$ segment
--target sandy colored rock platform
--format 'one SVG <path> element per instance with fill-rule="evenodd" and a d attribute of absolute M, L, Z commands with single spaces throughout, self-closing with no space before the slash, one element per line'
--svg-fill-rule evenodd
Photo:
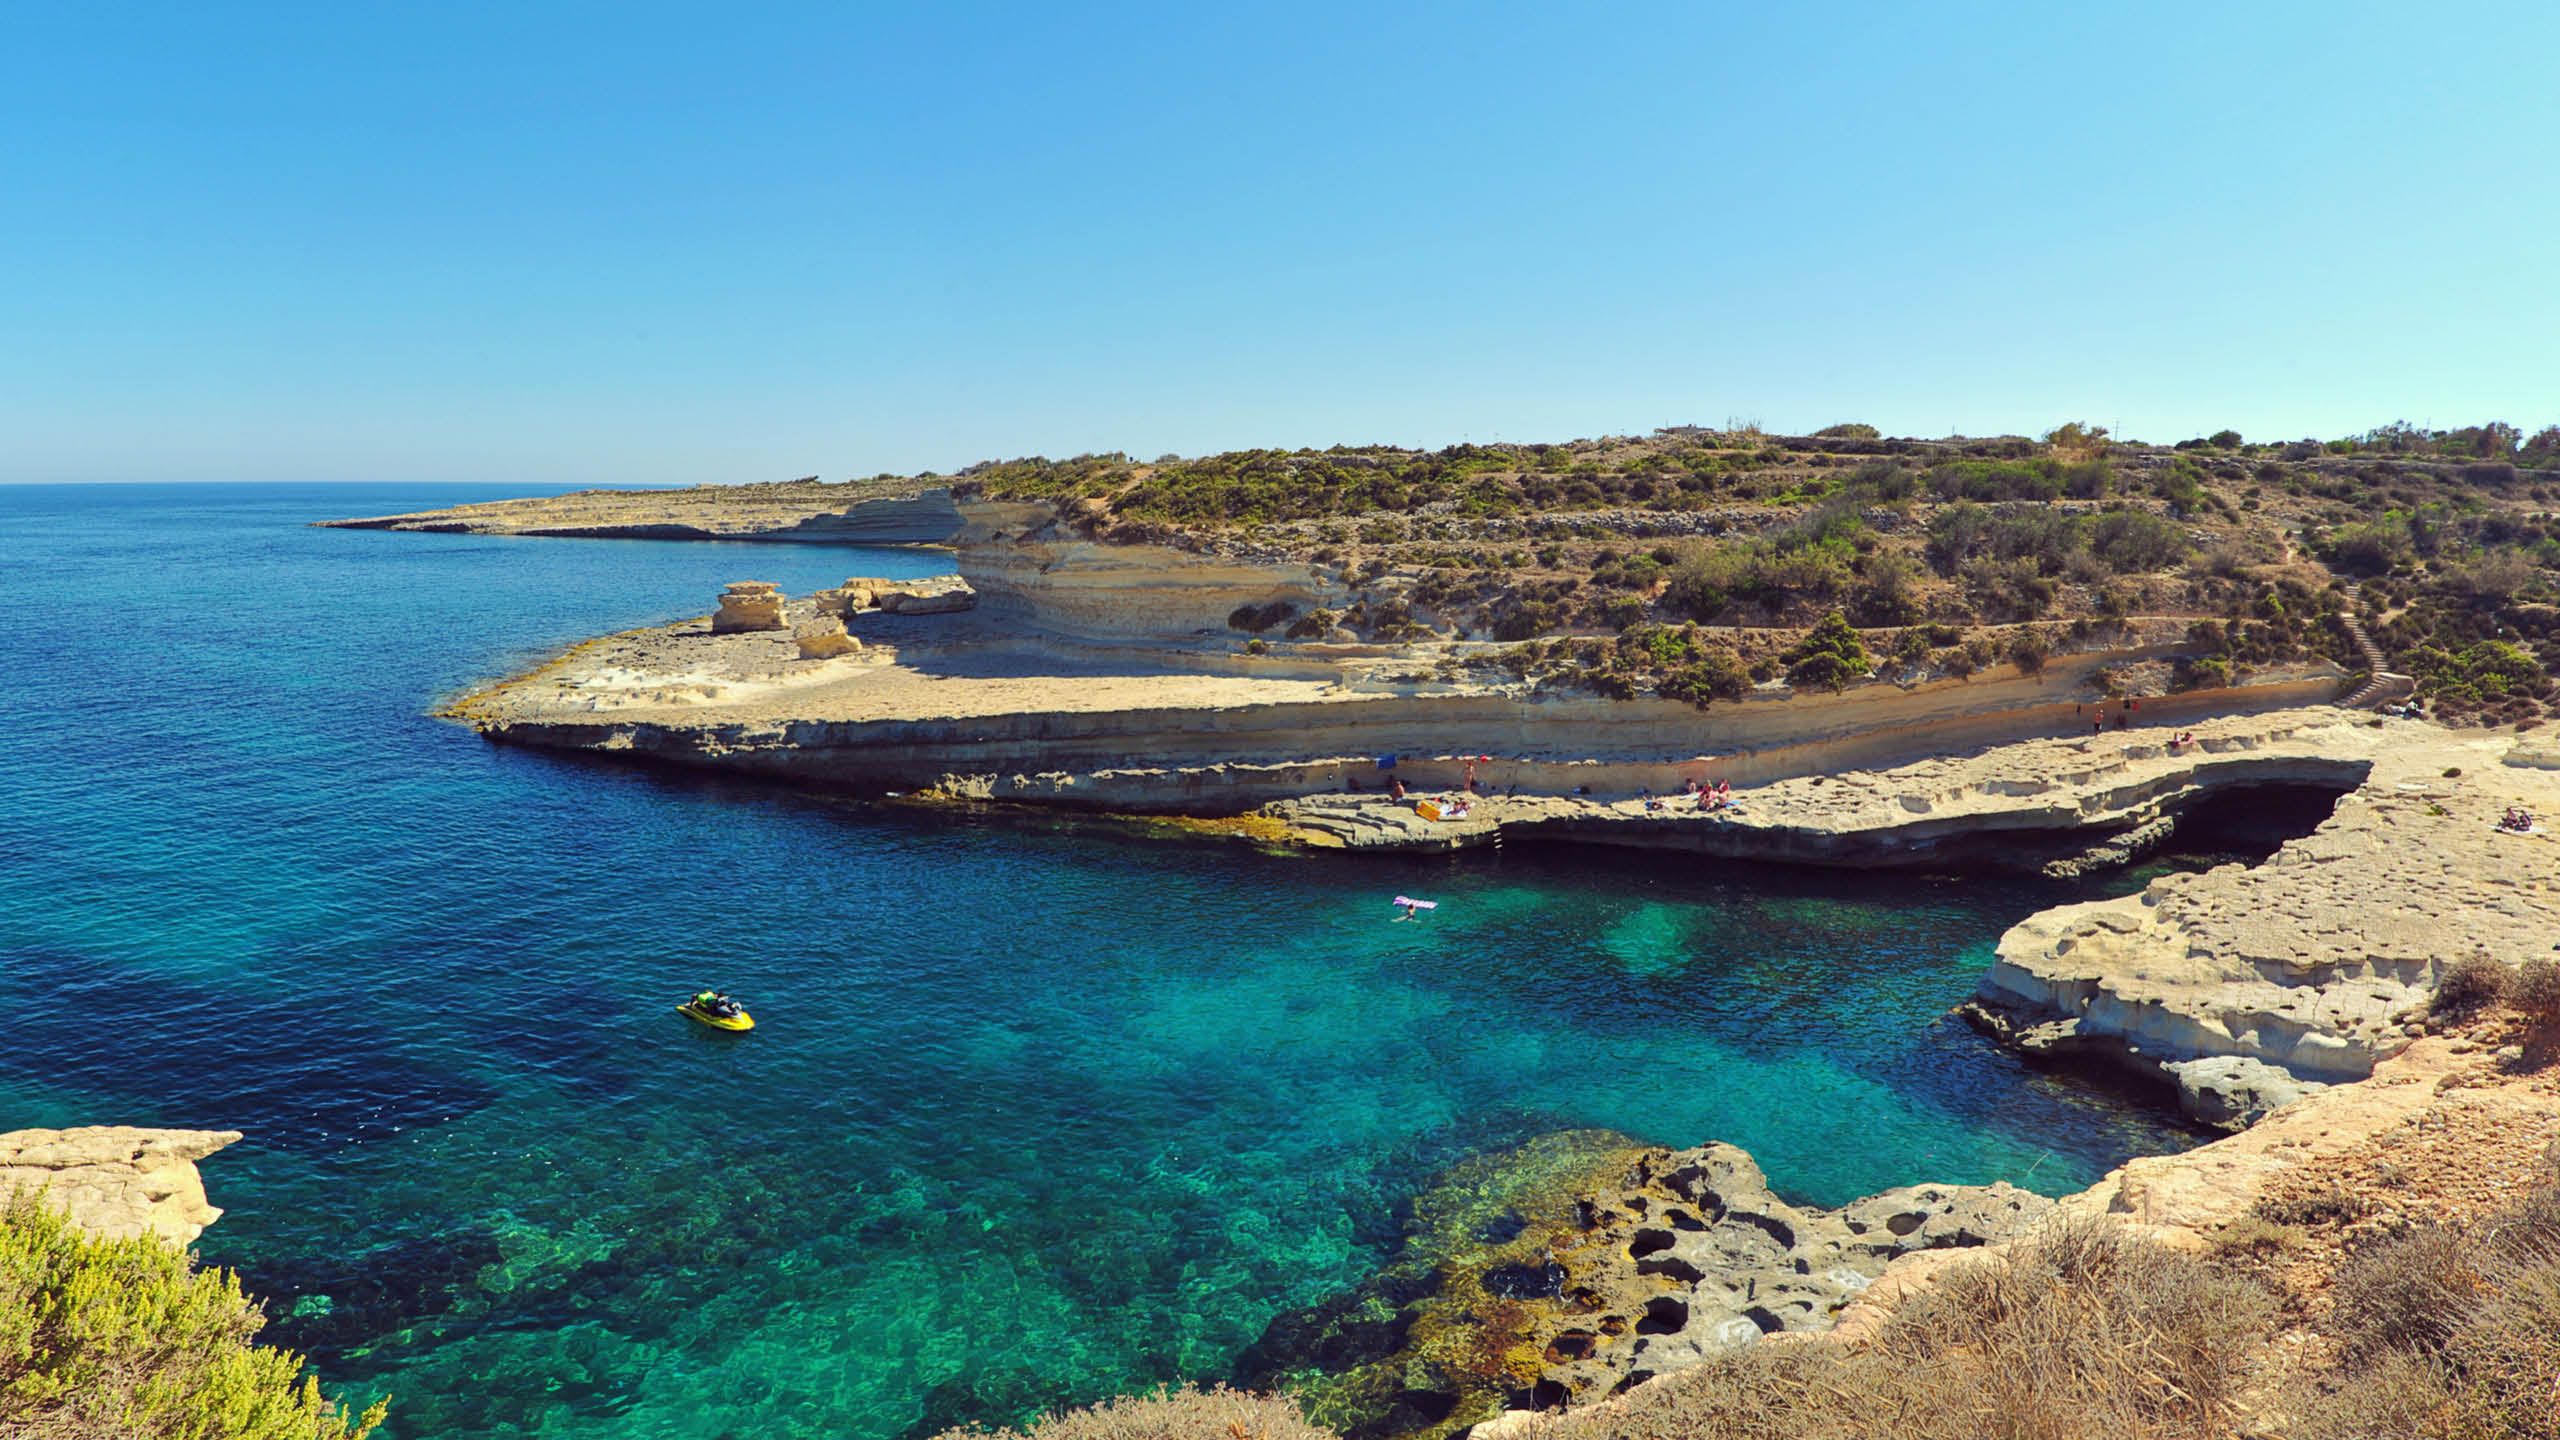
<path fill-rule="evenodd" d="M 879 544 L 934 544 L 948 540 L 959 525 L 959 514 L 946 491 L 859 481 L 836 483 L 795 481 L 765 484 L 703 486 L 666 490 L 589 490 L 560 495 L 468 504 L 441 510 L 320 522 L 324 528 L 585 538 L 754 539 Z"/>
<path fill-rule="evenodd" d="M 153 1233 L 181 1247 L 190 1244 L 223 1212 L 210 1204 L 195 1162 L 242 1138 L 240 1132 L 151 1129 L 122 1126 L 93 1126 L 55 1130 L 37 1129 L 0 1133 L 0 1194 L 39 1189 L 76 1224 L 99 1234 L 120 1239 Z"/>
<path fill-rule="evenodd" d="M 2010 929 L 1980 990 L 1981 1020 L 2027 1050 L 2124 1058 L 2148 1067 L 2210 1055 L 2250 1055 L 2318 1080 L 2355 1079 L 2417 1032 L 2410 1022 L 2444 966 L 2479 952 L 2513 967 L 2560 944 L 2560 852 L 2548 823 L 2541 835 L 2502 834 L 2494 823 L 2508 806 L 2560 817 L 2560 772 L 2506 761 L 2518 748 L 2514 735 L 2446 730 L 2423 721 L 2359 721 L 2304 732 L 2300 738 L 2332 758 L 2360 758 L 2371 771 L 2312 835 L 2288 843 L 2268 863 L 2160 878 L 2138 895 L 2047 910 Z"/>

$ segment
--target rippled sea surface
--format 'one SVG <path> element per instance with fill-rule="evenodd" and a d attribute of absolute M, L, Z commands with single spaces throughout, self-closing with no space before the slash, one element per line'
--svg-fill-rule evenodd
<path fill-rule="evenodd" d="M 1794 1197 L 1826 1204 L 1920 1178 L 2076 1188 L 2127 1156 L 2191 1142 L 2166 1116 L 2016 1067 L 1940 1016 L 1967 995 L 2007 923 L 2076 893 L 2016 882 L 1822 873 L 1552 852 L 1432 861 L 1289 857 L 1095 823 L 923 819 L 805 793 L 500 750 L 426 714 L 439 697 L 592 633 L 704 612 L 720 583 L 755 577 L 801 592 L 859 573 L 929 574 L 944 556 L 836 547 L 494 539 L 305 529 L 308 520 L 495 498 L 498 487 L 0 487 L 0 575 L 13 625 L 0 695 L 0 984 L 22 1021 L 0 1054 L 0 1127 L 117 1122 L 237 1128 L 249 1137 L 204 1167 L 223 1218 L 200 1246 L 269 1299 L 273 1338 L 306 1350 L 341 1394 L 393 1393 L 396 1436 L 897 1436 L 1224 1371 L 1274 1314 L 1356 1283 L 1397 1240 L 1398 1207 L 1452 1159 L 1560 1127 L 1608 1126 L 1653 1143 L 1738 1142 Z M 760 1019 L 749 1037 L 712 1035 L 670 1009 L 704 984 L 740 993 Z M 1399 890 L 1444 902 L 1424 923 L 1389 922 Z"/>

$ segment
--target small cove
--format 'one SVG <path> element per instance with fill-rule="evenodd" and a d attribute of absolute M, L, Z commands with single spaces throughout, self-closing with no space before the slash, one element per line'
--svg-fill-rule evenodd
<path fill-rule="evenodd" d="M 312 1351 L 331 1384 L 396 1394 L 395 1435 L 903 1435 L 1186 1378 L 1220 1377 L 1273 1314 L 1354 1285 L 1396 1242 L 1398 1208 L 1452 1160 L 1553 1129 L 1606 1126 L 1654 1143 L 1736 1142 L 1790 1195 L 1822 1204 L 1921 1178 L 2075 1189 L 2127 1156 L 2193 1143 L 2174 1118 L 2078 1081 L 2028 1072 L 1949 1020 L 2007 924 L 2042 905 L 2138 888 L 2143 871 L 2076 888 L 2020 880 L 1802 871 L 1663 857 L 1528 851 L 1440 860 L 1285 856 L 1087 822 L 916 816 L 762 785 L 602 766 L 488 747 L 424 714 L 436 697 L 583 635 L 704 610 L 721 582 L 760 577 L 802 592 L 855 573 L 928 574 L 941 555 L 817 547 L 518 540 L 303 530 L 305 520 L 451 503 L 503 490 L 205 486 L 1 491 L 0 565 L 43 607 L 6 698 L 0 913 L 10 994 L 79 1023 L 25 1034 L 0 1062 L 0 1128 L 123 1121 L 249 1130 L 205 1172 L 224 1217 L 201 1247 L 272 1300 L 275 1339 Z M 688 1027 L 668 1006 L 705 982 L 748 997 L 764 1025 L 742 1041 Z M 1389 922 L 1399 888 L 1445 901 L 1428 922 Z"/>

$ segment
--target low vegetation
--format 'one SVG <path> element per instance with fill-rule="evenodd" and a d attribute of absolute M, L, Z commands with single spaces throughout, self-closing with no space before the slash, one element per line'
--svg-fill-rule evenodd
<path fill-rule="evenodd" d="M 51 1208 L 22 1192 L 0 1204 L 0 1434 L 39 1437 L 164 1437 L 180 1440 L 360 1440 L 381 1422 L 385 1408 L 380 1402 L 353 1419 L 322 1398 L 298 1356 L 252 1343 L 265 1319 L 228 1271 L 197 1269 L 188 1256 L 152 1237 L 110 1241 L 78 1230 Z"/>
<path fill-rule="evenodd" d="M 1138 459 L 1122 454 L 989 462 L 950 480 L 965 493 L 1055 501 L 1070 522 L 1106 540 L 1304 559 L 1341 578 L 1353 599 L 1322 617 L 1239 611 L 1237 644 L 1447 640 L 1539 647 L 1537 659 L 1501 663 L 1538 682 L 1710 703 L 1733 691 L 1736 671 L 1759 683 L 1805 663 L 1782 658 L 1835 613 L 1855 629 L 1877 672 L 1908 680 L 1965 676 L 2002 663 L 2030 669 L 2086 645 L 2093 627 L 2164 618 L 2185 627 L 2187 655 L 2162 688 L 2229 685 L 2273 665 L 2319 655 L 2356 670 L 2365 663 L 2336 616 L 2354 610 L 2393 667 L 2416 677 L 2421 701 L 2455 723 L 2536 725 L 2551 709 L 2560 656 L 2560 427 L 2475 426 L 2439 431 L 2398 424 L 2339 439 L 2256 444 L 2229 430 L 2168 446 L 2134 443 L 2078 423 L 2035 437 L 1896 439 L 1854 422 L 1791 438 L 1744 428 L 1673 427 L 1644 436 L 1419 451 L 1377 446 Z M 1955 633 L 1917 653 L 1908 636 L 1920 626 Z M 1850 678 L 1823 661 L 1805 675 L 1816 686 Z"/>
<path fill-rule="evenodd" d="M 2276 1309 L 2266 1291 L 2207 1263 L 2134 1237 L 2110 1221 L 2057 1224 L 2008 1255 L 1962 1266 L 1898 1311 L 1873 1344 L 1855 1351 L 1822 1344 L 1763 1345 L 1674 1374 L 1611 1405 L 1550 1417 L 1523 1440 L 2069 1440 L 2151 1440 L 2227 1433 L 2246 1377 L 2249 1354 L 2271 1329 Z M 1128 1401 L 1056 1417 L 1018 1432 L 1022 1440 L 1231 1440 L 1242 1437 L 1307 1440 L 1309 1428 L 1289 1400 L 1213 1393 Z"/>
<path fill-rule="evenodd" d="M 2365 1242 L 2337 1271 L 2328 1326 L 2343 1357 L 2337 1373 L 2319 1379 L 2288 1433 L 2303 1440 L 2481 1440 L 2560 1436 L 2560 1178 L 2547 1182 L 2508 1211 L 2474 1224 L 2423 1224 Z"/>

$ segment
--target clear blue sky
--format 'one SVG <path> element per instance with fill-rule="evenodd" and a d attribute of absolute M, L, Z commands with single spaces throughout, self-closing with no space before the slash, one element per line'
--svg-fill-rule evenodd
<path fill-rule="evenodd" d="M 2549 3 L 1945 3 L 924 5 L 704 4 L 118 5 L 16 5 L 0 23 L 0 480 L 347 479 L 682 483 L 945 469 L 995 455 L 1590 436 L 1741 418 L 1792 431 L 1858 418 L 1904 434 L 2035 432 L 2076 417 L 2162 441 L 2233 425 L 2254 438 L 2341 434 L 2382 423 L 2560 422 L 2560 7 Z"/>

